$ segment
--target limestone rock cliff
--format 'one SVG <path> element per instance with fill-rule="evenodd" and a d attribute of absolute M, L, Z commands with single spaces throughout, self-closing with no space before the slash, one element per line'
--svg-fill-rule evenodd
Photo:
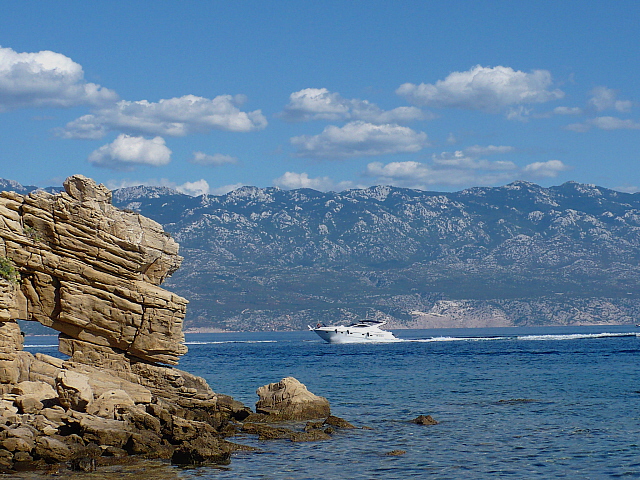
<path fill-rule="evenodd" d="M 182 259 L 178 254 L 178 244 L 155 222 L 135 213 L 119 210 L 111 205 L 111 192 L 105 187 L 79 175 L 68 178 L 64 183 L 65 192 L 55 196 L 39 190 L 26 196 L 7 191 L 0 194 L 0 255 L 12 260 L 19 274 L 18 288 L 1 291 L 0 319 L 18 318 L 37 321 L 64 334 L 64 338 L 73 338 L 73 345 L 86 344 L 103 347 L 155 363 L 176 364 L 180 355 L 187 353 L 183 341 L 182 324 L 186 309 L 186 300 L 159 287 L 162 282 L 178 268 Z M 67 354 L 75 348 L 65 344 Z"/>
<path fill-rule="evenodd" d="M 227 396 L 214 393 L 204 379 L 172 367 L 186 351 L 182 326 L 188 301 L 159 287 L 179 266 L 178 244 L 167 235 L 159 224 L 138 214 L 112 207 L 110 190 L 78 174 L 64 181 L 65 192 L 55 195 L 40 191 L 24 195 L 13 192 L 0 192 L 0 472 L 20 466 L 63 462 L 91 468 L 108 458 L 131 454 L 155 458 L 171 458 L 175 463 L 226 462 L 234 446 L 223 439 L 232 422 L 245 418 L 251 410 Z M 23 337 L 16 319 L 34 320 L 59 332 L 59 350 L 70 357 L 66 360 L 23 351 Z"/>

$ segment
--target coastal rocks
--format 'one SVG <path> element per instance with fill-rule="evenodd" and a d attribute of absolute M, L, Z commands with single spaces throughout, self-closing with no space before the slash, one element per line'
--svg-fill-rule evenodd
<path fill-rule="evenodd" d="M 410 421 L 413 423 L 421 425 L 437 425 L 439 422 L 434 419 L 431 415 L 419 415 L 419 416 L 412 420 Z"/>
<path fill-rule="evenodd" d="M 231 397 L 215 393 L 204 379 L 174 367 L 186 350 L 182 326 L 188 301 L 161 288 L 160 284 L 180 266 L 177 243 L 156 223 L 136 213 L 119 210 L 111 205 L 111 191 L 80 175 L 64 181 L 65 192 L 55 195 L 37 191 L 26 196 L 11 192 L 0 192 L 0 473 L 17 469 L 42 468 L 63 462 L 57 472 L 65 467 L 88 472 L 135 454 L 138 458 L 171 460 L 175 464 L 228 463 L 232 451 L 245 448 L 225 440 L 243 428 L 264 439 L 284 436 L 295 442 L 327 439 L 336 428 L 350 428 L 330 415 L 329 401 L 308 391 L 304 385 L 292 377 L 258 389 L 257 414 Z M 68 356 L 67 360 L 23 351 L 23 337 L 16 319 L 36 321 L 59 332 L 59 351 Z M 248 419 L 272 421 L 294 421 L 325 418 L 320 424 L 308 424 L 304 431 L 271 429 L 264 426 L 249 427 Z"/>
<path fill-rule="evenodd" d="M 242 425 L 242 432 L 257 435 L 259 440 L 289 439 L 292 442 L 308 442 L 332 439 L 331 435 L 338 429 L 351 429 L 355 427 L 345 420 L 334 416 L 330 416 L 323 421 L 311 421 L 307 422 L 302 431 L 291 428 L 280 426 L 276 427 L 272 425 L 261 423 L 247 422 Z"/>
<path fill-rule="evenodd" d="M 55 195 L 40 191 L 25 196 L 10 192 L 0 192 L 0 470 L 38 468 L 63 461 L 69 468 L 90 471 L 129 455 L 170 460 L 176 463 L 228 462 L 233 446 L 223 438 L 236 431 L 234 424 L 250 415 L 250 409 L 228 396 L 216 394 L 203 379 L 172 367 L 186 351 L 182 327 L 187 301 L 159 286 L 181 263 L 177 245 L 158 224 L 135 213 L 122 211 L 111 205 L 111 191 L 83 176 L 72 176 L 64 182 L 65 192 Z M 59 332 L 59 350 L 70 358 L 62 359 L 23 351 L 23 337 L 16 319 L 36 321 Z"/>
<path fill-rule="evenodd" d="M 257 392 L 259 399 L 256 405 L 256 413 L 268 416 L 272 421 L 295 420 L 302 420 L 324 418 L 330 415 L 330 406 L 327 399 L 309 392 L 305 386 L 293 377 L 287 377 L 276 383 L 269 384 L 258 388 Z"/>
<path fill-rule="evenodd" d="M 85 411 L 88 404 L 92 402 L 93 398 L 93 392 L 89 384 L 89 380 L 87 376 L 74 371 L 62 370 L 56 378 L 56 388 L 58 393 L 60 405 L 67 409 L 70 408 L 76 411 Z"/>
<path fill-rule="evenodd" d="M 385 456 L 401 456 L 407 453 L 405 450 L 397 449 L 390 451 L 385 453 Z"/>

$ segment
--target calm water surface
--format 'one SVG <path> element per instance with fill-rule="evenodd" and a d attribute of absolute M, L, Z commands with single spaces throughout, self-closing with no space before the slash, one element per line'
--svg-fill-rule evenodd
<path fill-rule="evenodd" d="M 404 341 L 389 344 L 331 345 L 323 342 L 311 332 L 199 334 L 187 335 L 189 352 L 181 361 L 180 368 L 204 377 L 216 392 L 228 394 L 253 408 L 257 399 L 256 388 L 292 375 L 314 392 L 329 399 L 333 413 L 360 427 L 373 428 L 337 432 L 331 441 L 295 444 L 284 440 L 259 442 L 253 437 L 235 436 L 234 441 L 261 448 L 260 453 L 236 453 L 228 467 L 185 470 L 168 467 L 148 474 L 153 478 L 200 479 L 379 479 L 434 478 L 438 479 L 531 478 L 597 479 L 602 478 L 640 478 L 640 339 L 635 326 L 602 326 L 592 327 L 517 329 L 399 330 L 393 333 Z M 409 421 L 421 414 L 430 414 L 441 423 L 434 426 L 418 426 Z M 53 347 L 35 346 L 27 349 L 52 353 Z M 406 450 L 402 456 L 384 455 L 393 450 Z M 126 471 L 122 470 L 113 477 L 124 478 Z"/>

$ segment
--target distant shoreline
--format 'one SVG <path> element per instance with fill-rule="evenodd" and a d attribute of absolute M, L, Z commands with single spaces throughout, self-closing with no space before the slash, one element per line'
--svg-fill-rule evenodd
<path fill-rule="evenodd" d="M 636 327 L 636 324 L 632 323 L 581 323 L 579 324 L 572 324 L 568 325 L 564 324 L 552 325 L 539 325 L 525 326 L 525 327 L 509 325 L 494 327 L 462 327 L 458 326 L 444 327 L 431 327 L 425 328 L 410 326 L 391 325 L 387 328 L 395 330 L 424 329 L 431 329 L 436 330 L 440 329 L 455 328 L 465 329 L 472 328 L 524 328 L 547 327 L 556 327 L 605 326 L 621 326 L 626 325 Z M 246 331 L 234 330 L 227 330 L 211 327 L 203 327 L 199 328 L 188 328 L 182 333 L 189 334 L 231 333 L 247 333 Z M 57 334 L 25 334 L 29 337 L 57 337 Z M 288 332 L 291 330 L 284 330 L 281 332 Z M 295 330 L 298 331 L 306 331 L 304 330 Z"/>

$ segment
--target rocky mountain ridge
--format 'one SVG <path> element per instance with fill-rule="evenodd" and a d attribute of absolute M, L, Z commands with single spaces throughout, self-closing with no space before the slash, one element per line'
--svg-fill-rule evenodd
<path fill-rule="evenodd" d="M 547 188 L 526 182 L 515 182 L 502 187 L 479 187 L 448 193 L 379 186 L 366 189 L 324 193 L 308 189 L 285 191 L 275 188 L 243 187 L 226 195 L 191 197 L 175 192 L 160 196 L 137 196 L 134 202 L 119 202 L 125 192 L 114 193 L 114 204 L 141 212 L 160 222 L 180 244 L 186 263 L 168 284 L 191 300 L 191 315 L 185 320 L 188 326 L 234 329 L 297 329 L 316 321 L 347 320 L 366 315 L 387 318 L 396 327 L 425 327 L 635 322 L 639 312 L 637 286 L 640 279 L 640 196 L 573 182 Z"/>
<path fill-rule="evenodd" d="M 500 187 L 476 187 L 457 192 L 429 192 L 385 186 L 326 193 L 305 189 L 286 191 L 275 188 L 243 187 L 225 195 L 193 197 L 160 187 L 134 187 L 113 191 L 114 205 L 141 213 L 159 222 L 180 244 L 184 261 L 181 269 L 166 284 L 191 302 L 185 321 L 186 327 L 238 330 L 299 329 L 317 321 L 345 321 L 366 315 L 386 318 L 393 327 L 425 327 L 636 322 L 640 309 L 637 287 L 640 276 L 640 196 L 573 182 L 547 188 L 521 181 Z"/>

